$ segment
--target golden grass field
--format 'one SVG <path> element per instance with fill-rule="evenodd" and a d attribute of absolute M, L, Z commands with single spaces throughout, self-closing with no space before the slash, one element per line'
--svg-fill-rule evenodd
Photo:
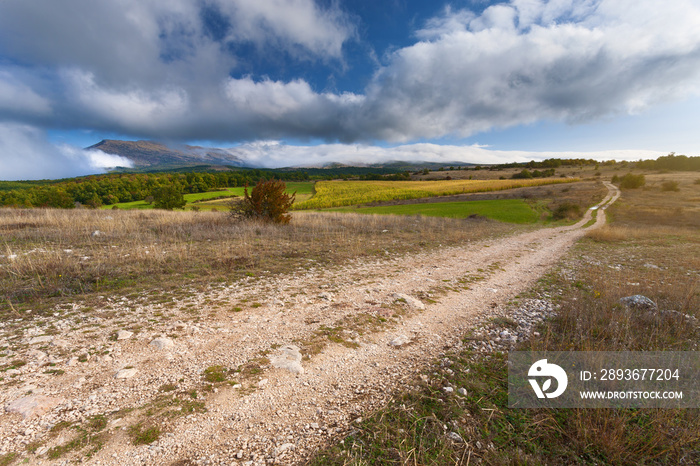
<path fill-rule="evenodd" d="M 248 275 L 285 272 L 322 265 L 339 263 L 366 256 L 402 253 L 428 248 L 460 244 L 466 241 L 512 232 L 522 227 L 479 219 L 457 219 L 408 216 L 374 216 L 322 212 L 295 212 L 291 225 L 280 225 L 250 221 L 235 222 L 224 212 L 178 212 L 159 210 L 114 210 L 0 209 L 0 318 L 15 309 L 34 309 L 96 293 L 128 292 L 151 289 L 174 290 L 188 284 L 196 286 L 219 281 L 234 281 Z"/>
<path fill-rule="evenodd" d="M 381 201 L 404 199 L 410 199 L 471 193 L 497 191 L 523 187 L 527 187 L 574 182 L 579 180 L 575 178 L 545 178 L 541 179 L 511 180 L 450 180 L 428 181 L 320 181 L 315 184 L 315 195 L 310 199 L 295 205 L 294 209 L 317 209 L 337 207 Z"/>

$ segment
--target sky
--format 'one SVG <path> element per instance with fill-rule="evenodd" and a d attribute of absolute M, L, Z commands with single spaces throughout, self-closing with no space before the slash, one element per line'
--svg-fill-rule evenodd
<path fill-rule="evenodd" d="M 700 0 L 538 0 L 430 2 L 411 0 L 123 0 L 1 0 L 0 5 L 0 179 L 58 178 L 98 172 L 129 161 L 87 148 L 103 139 L 150 140 L 230 148 L 259 166 L 272 167 L 335 162 L 368 163 L 399 158 L 450 162 L 497 163 L 561 156 L 625 160 L 652 158 L 672 152 L 700 156 Z"/>

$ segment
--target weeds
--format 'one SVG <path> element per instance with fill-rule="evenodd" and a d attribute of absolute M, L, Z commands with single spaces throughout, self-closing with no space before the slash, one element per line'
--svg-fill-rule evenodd
<path fill-rule="evenodd" d="M 295 213 L 291 224 L 284 226 L 253 222 L 233 222 L 224 214 L 208 212 L 130 211 L 59 210 L 43 209 L 0 209 L 0 295 L 5 297 L 0 304 L 0 315 L 17 316 L 27 307 L 38 311 L 51 305 L 74 300 L 73 296 L 110 293 L 120 290 L 135 292 L 157 286 L 165 290 L 181 288 L 183 277 L 195 284 L 241 279 L 245 276 L 258 276 L 264 271 L 276 273 L 309 267 L 311 258 L 320 265 L 339 263 L 359 257 L 390 252 L 398 253 L 458 243 L 513 231 L 515 227 L 491 222 L 437 218 L 397 217 L 368 217 L 360 215 L 301 212 Z M 90 234 L 97 229 L 101 235 L 94 237 Z"/>
<path fill-rule="evenodd" d="M 141 423 L 134 425 L 129 428 L 129 436 L 131 437 L 133 445 L 141 445 L 150 444 L 159 439 L 161 432 L 159 427 L 157 426 L 144 427 Z"/>

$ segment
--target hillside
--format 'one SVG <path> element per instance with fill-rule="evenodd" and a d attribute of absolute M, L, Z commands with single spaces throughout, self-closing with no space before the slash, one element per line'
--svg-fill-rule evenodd
<path fill-rule="evenodd" d="M 100 150 L 106 153 L 122 156 L 131 160 L 136 168 L 142 168 L 147 167 L 151 168 L 208 164 L 217 164 L 230 165 L 239 167 L 244 165 L 243 160 L 223 149 L 184 145 L 177 148 L 169 147 L 161 143 L 149 141 L 135 141 L 103 140 L 100 142 L 87 148 Z"/>

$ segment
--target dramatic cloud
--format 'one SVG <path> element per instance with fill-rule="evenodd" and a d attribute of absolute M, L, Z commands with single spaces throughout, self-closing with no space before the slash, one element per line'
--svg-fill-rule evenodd
<path fill-rule="evenodd" d="M 127 159 L 97 150 L 85 150 L 67 145 L 56 146 L 48 142 L 45 135 L 42 131 L 24 125 L 0 124 L 0 180 L 45 179 L 54 179 L 99 173 L 116 166 L 131 167 L 132 163 Z"/>
<path fill-rule="evenodd" d="M 334 162 L 357 165 L 398 161 L 434 162 L 447 164 L 457 162 L 481 164 L 496 164 L 514 162 L 525 162 L 533 160 L 543 160 L 549 158 L 587 158 L 601 161 L 608 160 L 635 160 L 658 157 L 665 154 L 653 151 L 635 151 L 629 150 L 586 152 L 543 152 L 521 151 L 501 151 L 491 150 L 477 145 L 467 146 L 443 145 L 426 143 L 402 145 L 388 148 L 362 144 L 323 144 L 312 146 L 289 145 L 278 141 L 256 141 L 225 150 L 252 166 L 261 166 L 267 168 L 274 168 L 294 166 L 320 166 Z"/>
<path fill-rule="evenodd" d="M 418 31 L 419 43 L 394 52 L 388 65 L 381 69 L 367 92 L 369 128 L 377 128 L 376 137 L 402 140 L 420 137 L 435 137 L 451 134 L 466 136 L 490 129 L 530 123 L 541 120 L 586 121 L 613 114 L 636 112 L 656 103 L 698 93 L 700 73 L 700 4 L 682 0 L 666 4 L 650 1 L 605 0 L 594 2 L 516 0 L 509 4 L 489 7 L 479 17 L 464 11 L 445 10 L 444 15 L 428 22 L 425 29 Z"/>
<path fill-rule="evenodd" d="M 700 5 L 694 0 L 662 2 L 655 0 L 517 0 L 490 6 L 480 13 L 448 8 L 415 31 L 415 43 L 386 54 L 363 91 L 354 93 L 314 88 L 310 79 L 299 77 L 277 80 L 251 73 L 242 61 L 282 55 L 299 67 L 311 62 L 344 66 L 344 46 L 359 37 L 353 20 L 335 1 L 323 7 L 312 0 L 125 0 L 116 3 L 80 0 L 7 0 L 0 3 L 0 58 L 0 112 L 0 120 L 54 129 L 78 128 L 112 132 L 148 139 L 242 141 L 289 138 L 350 142 L 392 141 L 404 142 L 448 136 L 465 137 L 489 130 L 545 121 L 587 122 L 613 115 L 639 113 L 658 103 L 700 94 Z"/>

